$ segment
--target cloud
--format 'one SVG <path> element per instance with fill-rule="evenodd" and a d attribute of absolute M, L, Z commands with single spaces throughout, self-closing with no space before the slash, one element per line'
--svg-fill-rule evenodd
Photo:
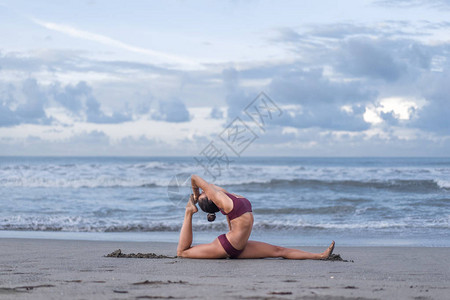
<path fill-rule="evenodd" d="M 373 4 L 384 6 L 404 7 L 425 6 L 435 8 L 450 8 L 450 1 L 448 0 L 376 0 Z"/>
<path fill-rule="evenodd" d="M 14 89 L 15 88 L 11 85 L 7 85 L 1 89 L 2 93 L 0 95 L 0 127 L 6 126 L 12 126 L 20 123 L 19 119 L 18 118 L 10 107 L 13 103 L 14 101 L 12 93 L 13 93 Z M 0 83 L 1 85 L 1 80 Z"/>
<path fill-rule="evenodd" d="M 71 26 L 44 21 L 34 18 L 30 19 L 35 23 L 47 29 L 59 32 L 72 37 L 79 38 L 99 43 L 104 45 L 118 48 L 132 52 L 149 56 L 160 62 L 168 64 L 179 64 L 191 67 L 199 67 L 198 63 L 192 60 L 183 57 L 148 49 L 134 46 L 125 43 L 103 35 L 81 30 Z"/>
<path fill-rule="evenodd" d="M 444 135 L 450 136 L 450 84 L 449 86 L 450 78 L 450 62 L 447 63 L 443 72 L 436 72 L 427 76 L 419 81 L 419 85 L 422 91 L 422 95 L 428 102 L 423 108 L 414 112 L 415 118 L 411 121 L 411 125 L 421 129 L 438 133 Z"/>
<path fill-rule="evenodd" d="M 448 53 L 450 42 L 442 41 L 431 43 L 420 38 L 427 34 L 431 36 L 434 29 L 448 28 L 448 22 L 439 22 L 419 21 L 414 23 L 406 21 L 388 21 L 381 24 L 372 26 L 343 23 L 320 25 L 313 25 L 301 31 L 284 30 L 274 42 L 283 43 L 291 50 L 300 55 L 301 65 L 292 66 L 290 73 L 281 71 L 272 78 L 270 94 L 275 98 L 283 99 L 284 103 L 294 102 L 301 105 L 301 110 L 290 112 L 284 116 L 283 124 L 300 128 L 311 126 L 318 126 L 325 129 L 361 131 L 372 125 L 363 122 L 365 109 L 375 105 L 381 98 L 398 97 L 406 99 L 426 99 L 428 105 L 412 108 L 411 119 L 402 119 L 396 112 L 382 111 L 377 114 L 381 124 L 372 123 L 376 127 L 382 126 L 386 130 L 391 126 L 424 130 L 444 136 L 450 135 L 449 128 L 450 103 L 448 86 L 449 78 L 448 74 L 450 57 Z M 306 74 L 314 69 L 327 71 L 320 76 L 313 76 Z M 352 110 L 342 111 L 342 105 L 349 106 Z M 310 70 L 306 73 L 298 72 L 294 70 Z M 330 103 L 325 105 L 324 99 L 329 99 Z M 414 31 L 420 32 L 415 36 Z M 353 96 L 349 94 L 352 90 Z"/>
<path fill-rule="evenodd" d="M 162 100 L 158 102 L 158 106 L 159 106 L 157 111 L 153 112 L 152 117 L 156 120 L 160 120 L 168 122 L 186 122 L 190 121 L 190 117 L 189 112 L 184 104 L 181 100 L 177 99 L 170 100 Z"/>
<path fill-rule="evenodd" d="M 97 130 L 91 131 L 84 131 L 65 139 L 50 140 L 44 139 L 39 136 L 30 134 L 24 139 L 7 140 L 0 138 L 0 155 L 66 155 L 106 155 L 110 154 L 110 138 L 104 133 Z"/>
<path fill-rule="evenodd" d="M 365 110 L 364 104 L 373 101 L 376 96 L 376 91 L 363 87 L 359 82 L 333 82 L 323 74 L 323 69 L 319 68 L 307 70 L 296 69 L 294 65 L 280 67 L 272 77 L 271 81 L 266 88 L 270 96 L 284 111 L 282 115 L 271 122 L 271 125 L 282 126 L 289 126 L 297 128 L 305 128 L 314 127 L 338 130 L 349 130 L 356 131 L 368 129 L 371 125 L 364 121 L 363 115 Z M 223 71 L 223 82 L 226 92 L 226 102 L 228 106 L 228 116 L 230 120 L 236 117 L 246 118 L 242 110 L 256 97 L 258 91 L 253 91 L 242 86 L 241 79 L 243 73 L 250 74 L 249 70 L 241 71 L 231 68 Z M 350 106 L 351 110 L 344 111 L 342 106 Z"/>
<path fill-rule="evenodd" d="M 126 137 L 118 140 L 110 138 L 106 133 L 101 130 L 86 130 L 77 133 L 67 138 L 63 139 L 48 140 L 36 135 L 30 135 L 23 139 L 8 138 L 0 137 L 0 155 L 52 155 L 75 156 L 102 156 L 107 155 L 112 156 L 116 155 L 121 156 L 137 155 L 141 156 L 164 155 L 180 155 L 180 149 L 192 151 L 189 146 L 193 146 L 192 142 L 185 140 L 175 145 L 169 144 L 164 140 L 142 136 L 136 137 Z"/>
<path fill-rule="evenodd" d="M 0 51 L 0 68 L 4 71 L 11 71 L 15 72 L 19 71 L 28 73 L 33 72 L 41 72 L 44 70 L 52 71 L 57 76 L 63 69 L 65 73 L 70 72 L 94 72 L 112 75 L 110 74 L 124 75 L 124 72 L 138 72 L 156 74 L 167 76 L 176 76 L 180 75 L 184 72 L 176 69 L 170 69 L 163 66 L 158 66 L 154 64 L 145 62 L 136 62 L 116 60 L 98 60 L 88 56 L 91 54 L 85 51 L 58 49 L 41 49 L 37 50 L 24 52 L 4 52 Z"/>
<path fill-rule="evenodd" d="M 295 104 L 302 108 L 300 110 L 288 111 L 280 118 L 279 125 L 289 126 L 301 128 L 314 127 L 341 130 L 365 130 L 370 126 L 363 120 L 364 104 L 372 101 L 376 95 L 375 91 L 363 87 L 360 83 L 354 82 L 333 82 L 323 75 L 323 69 L 313 69 L 308 71 L 304 71 L 300 70 L 288 72 L 275 77 L 269 86 L 269 92 L 272 98 L 277 100 L 282 104 Z M 352 110 L 344 110 L 342 106 L 349 106 Z"/>
<path fill-rule="evenodd" d="M 96 145 L 89 148 L 96 153 L 113 149 L 119 153 L 126 148 L 132 154 L 134 145 L 144 152 L 161 144 L 157 153 L 177 153 L 176 147 L 187 148 L 178 139 L 186 135 L 186 143 L 211 136 L 204 125 L 214 124 L 218 131 L 228 124 L 223 118 L 247 117 L 242 111 L 261 91 L 265 91 L 283 110 L 282 116 L 268 123 L 265 134 L 255 144 L 255 155 L 275 149 L 291 149 L 287 153 L 296 154 L 297 149 L 303 149 L 305 155 L 347 153 L 349 145 L 363 149 L 358 154 L 375 153 L 370 147 L 378 146 L 389 153 L 389 146 L 414 152 L 420 141 L 437 145 L 449 135 L 448 65 L 450 44 L 434 35 L 432 31 L 450 27 L 449 22 L 410 21 L 388 21 L 378 23 L 361 23 L 345 22 L 305 25 L 300 28 L 279 28 L 268 46 L 291 50 L 289 59 L 281 55 L 272 60 L 262 61 L 247 61 L 205 65 L 206 69 L 199 71 L 172 69 L 150 63 L 115 60 L 107 61 L 95 59 L 91 52 L 46 50 L 1 54 L 0 61 L 5 86 L 0 88 L 0 126 L 12 126 L 22 137 L 30 131 L 37 132 L 43 140 L 32 142 L 45 150 L 45 142 L 57 135 L 46 134 L 53 129 L 64 131 L 65 136 L 90 128 L 86 133 L 67 140 L 67 145 Z M 404 99 L 426 99 L 427 106 L 411 106 L 410 118 L 400 118 L 397 110 L 380 108 L 380 99 L 398 97 Z M 94 41 L 120 49 L 131 50 L 111 39 L 74 28 L 58 27 L 59 32 L 75 37 Z M 371 106 L 380 123 L 371 122 L 364 118 Z M 2 128 L 3 136 L 13 137 L 10 128 Z M 24 75 L 39 79 L 27 83 L 23 82 Z M 55 142 L 52 149 L 63 150 L 64 146 Z M 259 144 L 269 145 L 272 140 L 273 147 L 257 148 Z M 407 138 L 411 138 L 406 147 L 401 145 Z M 442 142 L 441 150 L 448 147 L 448 142 Z M 196 114 L 195 109 L 203 109 L 203 114 Z M 56 118 L 60 112 L 68 117 Z M 29 123 L 45 125 L 22 126 Z M 13 89 L 6 88 L 8 84 L 14 85 Z"/>
<path fill-rule="evenodd" d="M 447 28 L 450 24 L 447 22 L 439 22 L 419 21 L 415 22 L 392 20 L 386 20 L 381 22 L 373 23 L 339 22 L 328 24 L 312 24 L 305 26 L 297 30 L 293 28 L 279 28 L 274 30 L 275 35 L 268 40 L 271 42 L 288 45 L 293 52 L 300 53 L 308 58 L 315 54 L 323 54 L 335 48 L 342 41 L 352 38 L 381 39 L 416 38 L 433 35 L 433 30 L 441 28 Z"/>
<path fill-rule="evenodd" d="M 96 99 L 92 97 L 88 97 L 86 100 L 86 121 L 93 123 L 121 123 L 132 120 L 131 114 L 127 113 L 121 113 L 115 112 L 110 116 L 104 114 L 100 109 L 100 104 Z"/>
<path fill-rule="evenodd" d="M 308 33 L 309 36 L 312 36 L 324 38 L 341 39 L 357 35 L 372 35 L 377 34 L 378 36 L 381 32 L 381 30 L 371 26 L 359 24 L 349 23 L 337 23 L 332 26 L 326 25 L 314 25 Z M 383 34 L 386 34 L 386 25 L 383 30 Z"/>
<path fill-rule="evenodd" d="M 21 123 L 38 124 L 50 124 L 53 119 L 46 116 L 45 109 L 48 104 L 48 97 L 38 84 L 36 80 L 32 78 L 28 78 L 22 82 L 20 88 L 16 89 L 10 85 L 6 87 L 6 91 L 3 92 L 5 98 L 0 100 L 0 126 L 13 126 Z M 19 98 L 18 100 L 14 99 L 16 94 Z"/>
<path fill-rule="evenodd" d="M 365 38 L 356 38 L 343 42 L 337 54 L 335 67 L 339 71 L 352 76 L 358 77 L 362 76 L 377 79 L 382 79 L 388 81 L 395 81 L 405 72 L 406 66 L 403 62 L 396 60 L 392 52 L 392 48 L 383 47 L 383 44 L 378 41 Z"/>
<path fill-rule="evenodd" d="M 228 107 L 227 112 L 228 119 L 230 120 L 243 115 L 243 109 L 252 101 L 256 94 L 256 93 L 252 96 L 250 96 L 247 90 L 241 86 L 241 72 L 233 68 L 227 68 L 222 71 L 222 80 L 224 89 L 226 93 L 225 98 L 226 103 Z"/>
<path fill-rule="evenodd" d="M 13 126 L 19 124 L 20 122 L 16 115 L 15 114 L 9 107 L 3 104 L 1 104 L 0 107 L 0 127 L 4 127 Z"/>
<path fill-rule="evenodd" d="M 85 118 L 86 122 L 95 123 L 120 123 L 132 120 L 132 116 L 128 112 L 123 113 L 113 112 L 111 116 L 107 115 L 101 110 L 99 102 L 95 98 L 93 94 L 92 89 L 86 82 L 81 81 L 74 86 L 69 84 L 62 88 L 61 88 L 59 84 L 54 85 L 52 90 L 54 99 L 73 114 Z"/>
<path fill-rule="evenodd" d="M 69 84 L 62 88 L 59 82 L 53 84 L 51 91 L 55 100 L 60 104 L 71 112 L 77 114 L 81 112 L 83 108 L 83 103 L 81 98 L 87 95 L 91 94 L 91 90 L 85 82 L 80 82 L 74 86 Z"/>
<path fill-rule="evenodd" d="M 66 109 L 70 116 L 82 121 L 93 123 L 120 123 L 132 120 L 131 114 L 126 112 L 113 112 L 109 115 L 105 114 L 101 109 L 100 104 L 96 99 L 93 94 L 92 88 L 85 82 L 80 82 L 75 85 L 70 85 L 62 86 L 58 81 L 49 86 L 40 85 L 34 78 L 28 78 L 22 82 L 20 89 L 8 87 L 4 93 L 8 95 L 8 101 L 1 99 L 0 106 L 0 126 L 11 126 L 21 124 L 36 124 L 49 125 L 55 120 L 46 114 L 46 109 L 60 105 Z"/>
<path fill-rule="evenodd" d="M 83 119 L 87 122 L 94 123 L 120 123 L 132 120 L 131 114 L 127 112 L 112 112 L 112 115 L 106 115 L 101 109 L 100 103 L 96 99 L 93 94 L 92 88 L 85 82 L 80 82 L 75 85 L 67 85 L 63 87 L 58 83 L 54 84 L 51 89 L 50 92 L 57 103 L 61 104 L 65 108 L 73 115 Z"/>
<path fill-rule="evenodd" d="M 44 91 L 42 91 L 37 82 L 34 78 L 30 78 L 23 81 L 22 91 L 25 98 L 25 102 L 19 105 L 15 112 L 21 118 L 28 122 L 33 122 L 46 121 L 47 118 L 44 109 L 48 101 L 47 97 Z"/>
<path fill-rule="evenodd" d="M 214 119 L 222 119 L 223 117 L 223 111 L 219 108 L 215 106 L 215 107 L 212 108 L 210 113 L 210 117 Z"/>
<path fill-rule="evenodd" d="M 86 132 L 86 131 L 76 135 L 70 138 L 69 142 L 76 144 L 82 144 L 86 145 L 95 144 L 106 146 L 108 146 L 110 142 L 110 140 L 108 136 L 103 132 L 98 130 L 92 130 L 94 131 Z"/>

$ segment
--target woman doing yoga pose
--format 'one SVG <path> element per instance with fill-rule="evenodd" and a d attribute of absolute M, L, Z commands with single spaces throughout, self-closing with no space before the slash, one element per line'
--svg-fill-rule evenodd
<path fill-rule="evenodd" d="M 334 248 L 334 241 L 323 253 L 312 253 L 294 249 L 282 247 L 260 242 L 248 240 L 252 231 L 253 221 L 252 207 L 249 200 L 241 196 L 230 193 L 224 189 L 208 182 L 196 175 L 191 175 L 191 181 L 193 192 L 186 206 L 184 222 L 181 229 L 179 242 L 177 249 L 177 256 L 189 258 L 252 258 L 259 258 L 280 257 L 288 259 L 325 259 L 330 256 Z M 208 220 L 212 222 L 215 218 L 215 212 L 221 211 L 227 218 L 229 228 L 229 232 L 221 235 L 212 242 L 208 244 L 203 244 L 191 246 L 193 237 L 192 228 L 192 215 L 198 211 L 196 204 L 197 202 L 203 211 L 208 212 Z"/>

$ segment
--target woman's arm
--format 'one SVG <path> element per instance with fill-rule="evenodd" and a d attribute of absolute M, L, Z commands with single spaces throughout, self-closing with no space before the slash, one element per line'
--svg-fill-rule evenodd
<path fill-rule="evenodd" d="M 191 184 L 194 197 L 194 200 L 197 200 L 200 194 L 199 190 L 199 186 L 196 183 L 194 177 L 197 175 L 192 175 L 191 178 Z"/>
<path fill-rule="evenodd" d="M 219 190 L 223 192 L 227 192 L 225 189 L 214 184 L 210 184 L 217 190 Z"/>
<path fill-rule="evenodd" d="M 201 188 L 209 198 L 212 198 L 212 196 L 215 191 L 214 185 L 210 184 L 205 180 L 199 176 L 195 174 L 191 176 L 191 183 L 194 196 L 195 199 L 198 199 L 200 193 L 199 189 Z"/>
<path fill-rule="evenodd" d="M 225 190 L 214 185 L 209 183 L 199 176 L 197 175 L 191 175 L 191 181 L 192 187 L 195 199 L 198 199 L 199 195 L 200 195 L 199 188 L 206 194 L 206 196 L 218 206 L 225 210 L 230 209 L 229 206 L 232 206 L 232 202 L 224 193 Z M 223 205 L 225 202 L 225 206 Z"/>

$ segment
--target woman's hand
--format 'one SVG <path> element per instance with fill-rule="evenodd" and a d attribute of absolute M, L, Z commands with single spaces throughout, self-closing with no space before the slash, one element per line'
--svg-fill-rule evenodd
<path fill-rule="evenodd" d="M 191 193 L 190 198 L 191 202 L 192 201 L 194 205 L 198 203 L 198 196 L 196 199 L 193 193 L 192 195 Z"/>

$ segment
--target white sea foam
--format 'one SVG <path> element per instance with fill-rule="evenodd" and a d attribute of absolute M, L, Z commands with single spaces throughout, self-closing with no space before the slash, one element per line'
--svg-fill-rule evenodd
<path fill-rule="evenodd" d="M 450 180 L 439 179 L 435 180 L 435 181 L 440 188 L 446 189 L 450 189 Z"/>
<path fill-rule="evenodd" d="M 450 188 L 450 159 L 423 162 L 412 159 L 390 159 L 382 160 L 358 159 L 343 161 L 339 159 L 283 159 L 278 161 L 274 159 L 244 159 L 226 169 L 213 181 L 218 185 L 224 186 L 230 191 L 244 194 L 252 201 L 255 217 L 255 232 L 281 232 L 285 230 L 299 231 L 308 233 L 339 232 L 343 233 L 364 232 L 369 235 L 376 232 L 411 233 L 419 232 L 424 235 L 432 230 L 449 230 Z M 174 175 L 183 173 L 185 177 L 194 172 L 211 180 L 192 159 L 120 159 L 106 158 L 16 159 L 12 161 L 0 157 L 0 230 L 100 232 L 179 232 L 183 216 L 184 203 L 174 203 L 168 200 L 168 186 Z M 216 222 L 208 223 L 203 212 L 194 216 L 194 231 L 227 231 L 227 224 L 219 214 Z M 188 179 L 186 185 L 175 192 L 187 194 L 191 192 Z M 171 187 L 178 187 L 175 181 Z"/>
<path fill-rule="evenodd" d="M 13 216 L 0 219 L 0 230 L 44 231 L 99 232 L 136 232 L 179 231 L 181 227 L 182 215 L 178 219 L 154 221 L 145 221 L 110 219 L 88 218 L 77 216 L 73 217 L 55 216 Z M 388 220 L 376 221 L 350 222 L 344 223 L 340 222 L 330 223 L 304 221 L 300 220 L 294 221 L 275 219 L 259 221 L 255 221 L 253 230 L 264 231 L 295 230 L 305 232 L 321 230 L 407 230 L 413 228 L 429 228 L 450 229 L 449 216 L 443 218 L 435 220 L 415 221 L 405 219 L 396 221 L 386 221 Z M 196 219 L 193 224 L 193 230 L 198 231 L 227 231 L 228 227 L 224 219 L 219 219 L 213 223 L 206 222 L 206 220 Z"/>

